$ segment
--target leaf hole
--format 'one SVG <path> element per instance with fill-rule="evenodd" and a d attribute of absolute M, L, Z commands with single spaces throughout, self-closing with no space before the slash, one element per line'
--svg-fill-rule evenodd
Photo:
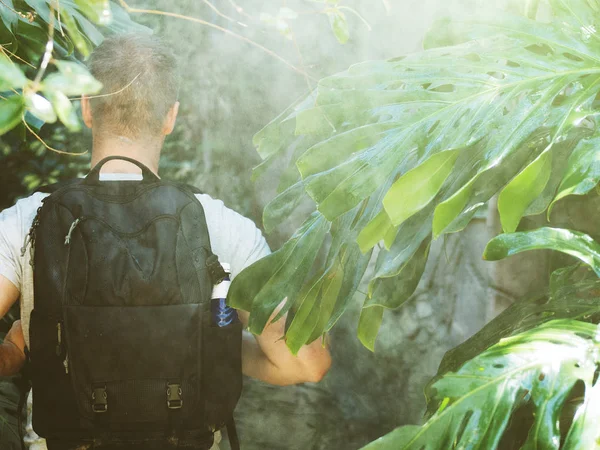
<path fill-rule="evenodd" d="M 511 414 L 510 419 L 499 443 L 496 448 L 503 449 L 520 449 L 525 443 L 534 420 L 534 415 L 535 409 L 529 391 L 525 390 L 523 394 L 519 396 L 520 400 L 516 405 L 515 411 Z"/>
<path fill-rule="evenodd" d="M 479 62 L 481 61 L 481 57 L 477 54 L 475 53 L 472 53 L 465 55 L 464 58 L 470 61 L 475 62 Z"/>
<path fill-rule="evenodd" d="M 525 50 L 538 55 L 547 56 L 552 55 L 554 52 L 550 46 L 546 44 L 536 44 L 525 47 Z"/>
<path fill-rule="evenodd" d="M 564 56 L 568 59 L 578 62 L 583 62 L 584 60 L 584 59 L 578 56 L 568 52 L 564 52 L 563 55 Z"/>
<path fill-rule="evenodd" d="M 406 57 L 406 55 L 402 56 L 396 57 L 388 60 L 390 61 L 388 62 L 399 62 L 405 59 Z"/>
<path fill-rule="evenodd" d="M 493 365 L 494 368 L 498 369 L 502 369 L 506 366 L 503 365 L 505 364 L 497 363 Z"/>
<path fill-rule="evenodd" d="M 393 82 L 392 82 L 389 84 L 388 84 L 386 89 L 389 90 L 399 90 L 404 88 L 405 84 L 403 81 L 397 80 Z"/>
<path fill-rule="evenodd" d="M 426 90 L 429 89 L 430 85 L 431 87 L 431 83 L 424 83 L 423 85 L 422 83 L 422 88 Z"/>
<path fill-rule="evenodd" d="M 500 72 L 488 72 L 488 75 L 493 78 L 500 80 L 502 80 L 506 78 L 506 76 L 504 73 Z"/>
<path fill-rule="evenodd" d="M 585 384 L 582 380 L 578 380 L 574 385 L 563 404 L 558 421 L 561 438 L 560 448 L 562 448 L 567 435 L 572 425 L 575 414 L 583 402 L 585 394 Z"/>
<path fill-rule="evenodd" d="M 506 65 L 513 68 L 518 68 L 522 66 L 519 63 L 509 60 L 506 63 Z"/>
<path fill-rule="evenodd" d="M 427 134 L 430 135 L 436 130 L 440 123 L 439 119 L 438 121 L 435 122 L 428 131 Z"/>
<path fill-rule="evenodd" d="M 539 382 L 540 381 L 543 381 L 545 379 L 545 375 L 542 371 L 538 377 Z"/>
<path fill-rule="evenodd" d="M 473 415 L 474 414 L 472 410 L 468 410 L 465 414 L 458 429 L 458 431 L 455 442 L 458 443 L 460 442 L 470 420 Z"/>
<path fill-rule="evenodd" d="M 596 367 L 593 378 L 592 385 L 593 386 L 595 386 L 596 382 L 597 382 L 600 375 L 600 365 L 596 365 Z"/>
<path fill-rule="evenodd" d="M 444 84 L 428 90 L 432 91 L 430 92 L 434 92 L 447 93 L 454 92 L 456 89 L 455 85 L 451 84 Z"/>

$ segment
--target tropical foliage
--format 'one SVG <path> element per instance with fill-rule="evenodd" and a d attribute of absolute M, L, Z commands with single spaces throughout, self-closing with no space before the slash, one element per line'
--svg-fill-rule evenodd
<path fill-rule="evenodd" d="M 370 281 L 359 324 L 359 339 L 373 350 L 384 309 L 399 307 L 412 295 L 423 273 L 432 239 L 464 229 L 493 196 L 498 196 L 498 209 L 504 234 L 490 242 L 483 257 L 494 261 L 526 250 L 555 249 L 575 257 L 592 267 L 585 270 L 577 266 L 555 272 L 547 295 L 516 303 L 466 343 L 447 354 L 436 377 L 426 390 L 429 412 L 424 426 L 404 426 L 365 447 L 369 449 L 437 449 L 466 448 L 585 449 L 600 448 L 598 375 L 600 364 L 598 348 L 600 245 L 578 231 L 550 228 L 514 233 L 525 215 L 551 214 L 554 205 L 570 195 L 586 195 L 599 183 L 596 117 L 600 90 L 600 36 L 597 32 L 600 3 L 594 0 L 548 0 L 550 19 L 543 21 L 498 11 L 486 18 L 441 20 L 425 40 L 426 51 L 386 61 L 366 62 L 320 81 L 316 90 L 281 114 L 254 137 L 263 162 L 254 173 L 280 173 L 278 195 L 264 208 L 264 226 L 269 231 L 280 225 L 300 205 L 313 204 L 313 214 L 281 249 L 248 269 L 232 284 L 234 305 L 251 310 L 250 329 L 259 334 L 284 294 L 287 298 L 284 311 L 290 311 L 286 339 L 292 352 L 325 334 L 343 314 L 364 275 Z M 528 13 L 536 12 L 538 2 L 528 2 Z M 374 270 L 368 272 L 370 259 L 376 258 Z"/>
<path fill-rule="evenodd" d="M 258 176 L 274 165 L 281 174 L 278 194 L 264 209 L 264 225 L 268 232 L 283 222 L 298 205 L 312 202 L 315 211 L 284 247 L 249 270 L 233 284 L 233 303 L 252 312 L 250 330 L 260 332 L 283 295 L 287 296 L 286 310 L 298 311 L 289 326 L 287 338 L 292 350 L 329 330 L 342 315 L 366 270 L 374 248 L 378 249 L 375 270 L 367 275 L 370 281 L 359 326 L 359 338 L 372 349 L 384 308 L 397 308 L 411 296 L 422 274 L 431 240 L 463 229 L 494 195 L 499 194 L 498 207 L 504 231 L 514 232 L 523 216 L 541 213 L 566 196 L 587 194 L 600 179 L 596 165 L 596 131 L 597 97 L 600 90 L 600 39 L 595 30 L 599 7 L 594 0 L 550 0 L 552 20 L 545 22 L 497 11 L 488 18 L 439 21 L 425 40 L 426 51 L 390 60 L 360 63 L 347 71 L 321 80 L 316 91 L 280 115 L 255 136 L 255 143 L 264 162 L 256 169 Z M 289 162 L 287 170 L 278 169 Z"/>

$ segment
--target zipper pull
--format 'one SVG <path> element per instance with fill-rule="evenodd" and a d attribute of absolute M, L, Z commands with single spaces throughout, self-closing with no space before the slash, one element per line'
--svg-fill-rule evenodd
<path fill-rule="evenodd" d="M 26 236 L 22 248 L 21 246 L 20 253 L 21 257 L 24 257 L 27 249 L 27 247 L 31 242 L 32 237 L 30 231 Z"/>
<path fill-rule="evenodd" d="M 57 325 L 57 338 L 56 353 L 57 357 L 61 357 L 63 352 L 62 339 L 62 326 L 60 322 L 58 322 Z"/>
<path fill-rule="evenodd" d="M 74 220 L 71 225 L 68 233 L 65 238 L 64 244 L 65 246 L 69 245 L 72 237 L 72 234 L 77 226 L 83 219 L 83 217 L 81 217 Z"/>

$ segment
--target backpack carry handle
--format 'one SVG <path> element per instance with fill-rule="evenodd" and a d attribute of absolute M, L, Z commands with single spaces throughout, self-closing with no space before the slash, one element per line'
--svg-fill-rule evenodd
<path fill-rule="evenodd" d="M 124 156 L 114 155 L 115 156 L 110 156 L 103 159 L 92 169 L 84 179 L 83 183 L 88 184 L 98 184 L 99 182 L 100 171 L 103 165 L 107 162 L 111 160 L 123 160 L 134 164 L 141 169 L 143 178 L 141 181 L 148 183 L 160 181 L 157 175 L 154 174 L 150 169 L 140 162 L 132 158 Z"/>

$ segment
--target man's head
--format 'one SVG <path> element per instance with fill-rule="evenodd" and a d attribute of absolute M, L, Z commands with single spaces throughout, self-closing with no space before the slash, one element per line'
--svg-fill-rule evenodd
<path fill-rule="evenodd" d="M 158 38 L 150 35 L 128 34 L 107 38 L 91 55 L 88 66 L 93 76 L 103 84 L 103 89 L 98 95 L 82 101 L 82 110 L 85 123 L 94 130 L 94 136 L 115 136 L 135 140 L 161 139 L 172 131 L 177 113 L 179 82 L 176 60 L 169 47 Z"/>

